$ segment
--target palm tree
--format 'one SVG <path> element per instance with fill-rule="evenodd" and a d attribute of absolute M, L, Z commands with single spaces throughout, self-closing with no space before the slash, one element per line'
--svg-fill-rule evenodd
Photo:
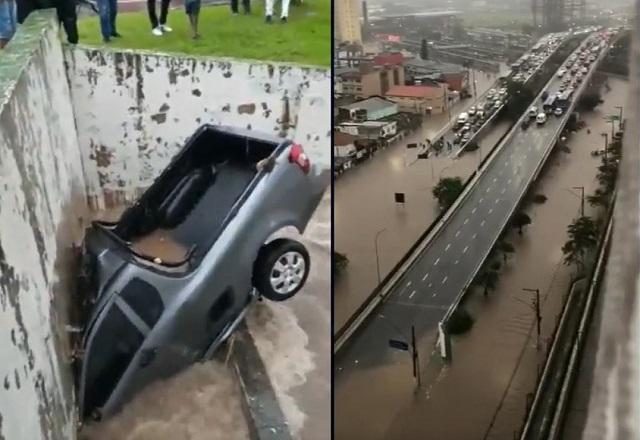
<path fill-rule="evenodd" d="M 515 252 L 515 248 L 514 247 L 510 242 L 502 241 L 498 243 L 498 248 L 502 253 L 505 264 L 508 258 L 508 255 Z"/>
<path fill-rule="evenodd" d="M 453 204 L 463 190 L 464 186 L 461 179 L 458 177 L 446 177 L 439 180 L 437 185 L 433 188 L 432 192 L 434 196 L 438 201 L 442 209 L 446 209 Z"/>
<path fill-rule="evenodd" d="M 597 226 L 590 217 L 584 216 L 577 219 L 571 224 L 568 227 L 569 240 L 563 245 L 562 250 L 565 256 L 564 263 L 565 265 L 575 264 L 578 270 L 584 268 L 584 264 L 587 252 L 597 246 Z"/>
<path fill-rule="evenodd" d="M 345 254 L 340 253 L 334 251 L 332 260 L 333 266 L 333 271 L 335 274 L 339 273 L 344 270 L 347 266 L 349 261 Z"/>
<path fill-rule="evenodd" d="M 481 274 L 480 278 L 480 282 L 484 289 L 483 293 L 485 297 L 488 296 L 488 292 L 495 289 L 499 280 L 499 273 L 494 270 L 486 270 Z"/>
<path fill-rule="evenodd" d="M 596 207 L 600 206 L 606 208 L 609 203 L 609 196 L 602 188 L 598 188 L 593 195 L 590 195 L 586 198 L 591 206 Z"/>
<path fill-rule="evenodd" d="M 521 234 L 522 236 L 522 231 L 524 226 L 531 224 L 531 218 L 525 213 L 521 211 L 514 215 L 512 222 L 513 226 L 518 228 L 520 236 Z"/>

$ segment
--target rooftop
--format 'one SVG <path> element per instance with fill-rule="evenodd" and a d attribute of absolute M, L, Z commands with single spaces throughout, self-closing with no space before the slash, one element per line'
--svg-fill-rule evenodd
<path fill-rule="evenodd" d="M 361 137 L 335 130 L 334 133 L 334 137 L 333 144 L 336 146 L 342 146 L 352 144 Z"/>
<path fill-rule="evenodd" d="M 369 113 L 375 112 L 390 107 L 397 106 L 397 104 L 390 101 L 381 97 L 375 96 L 346 105 L 340 106 L 339 108 L 350 110 L 355 109 L 365 109 Z"/>
<path fill-rule="evenodd" d="M 446 86 L 442 85 L 438 87 L 426 86 L 392 86 L 387 92 L 387 96 L 403 97 L 418 98 L 436 98 L 440 97 L 444 94 Z"/>

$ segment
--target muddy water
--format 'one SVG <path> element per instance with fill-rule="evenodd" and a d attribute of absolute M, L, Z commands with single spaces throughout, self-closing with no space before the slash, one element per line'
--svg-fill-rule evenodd
<path fill-rule="evenodd" d="M 543 355 L 553 331 L 573 269 L 563 265 L 561 247 L 566 239 L 566 226 L 579 214 L 580 199 L 570 188 L 583 185 L 588 196 L 596 187 L 595 175 L 599 160 L 590 156 L 590 152 L 603 146 L 602 132 L 611 130 L 602 117 L 616 111 L 614 107 L 626 103 L 626 82 L 610 79 L 611 91 L 603 94 L 604 104 L 593 113 L 582 115 L 591 131 L 582 130 L 570 137 L 571 154 L 554 153 L 534 192 L 548 196 L 546 204 L 529 206 L 525 209 L 533 221 L 522 236 L 511 230 L 506 239 L 516 247 L 515 255 L 511 256 L 502 271 L 498 287 L 485 298 L 480 291 L 471 292 L 465 305 L 476 321 L 470 332 L 453 340 L 453 362 L 437 374 L 427 373 L 424 387 L 414 397 L 398 396 L 398 389 L 388 390 L 387 408 L 400 407 L 390 424 L 367 438 L 408 439 L 510 439 L 519 428 L 525 414 L 526 395 L 534 392 L 536 376 L 544 361 Z M 537 288 L 541 289 L 542 323 L 541 350 L 537 350 L 534 314 L 530 307 L 531 298 L 522 288 Z M 586 214 L 594 212 L 587 204 Z"/>

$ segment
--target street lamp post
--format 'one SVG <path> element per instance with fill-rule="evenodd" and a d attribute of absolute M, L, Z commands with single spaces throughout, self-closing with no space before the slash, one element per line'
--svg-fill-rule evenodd
<path fill-rule="evenodd" d="M 380 269 L 379 263 L 378 244 L 378 239 L 380 235 L 381 234 L 386 231 L 386 227 L 377 232 L 375 236 L 374 243 L 376 258 L 376 264 L 377 274 L 378 284 L 379 286 L 381 282 Z"/>
<path fill-rule="evenodd" d="M 623 118 L 623 107 L 621 106 L 615 106 L 619 111 L 619 130 L 621 130 L 621 126 Z"/>
<path fill-rule="evenodd" d="M 537 325 L 537 337 L 536 348 L 539 349 L 540 347 L 541 320 L 540 303 L 540 293 L 539 289 L 524 288 L 521 290 L 531 293 L 535 293 L 533 307 L 532 307 L 535 312 Z"/>
<path fill-rule="evenodd" d="M 605 162 L 607 161 L 607 157 L 608 141 L 608 133 L 604 132 L 600 134 L 605 138 L 604 155 Z"/>
<path fill-rule="evenodd" d="M 575 186 L 577 187 L 572 187 L 572 189 L 581 190 L 581 216 L 584 217 L 585 215 L 585 191 L 584 186 Z"/>
<path fill-rule="evenodd" d="M 421 385 L 421 379 L 419 359 L 417 348 L 415 333 L 415 327 L 413 324 L 411 327 L 411 351 L 413 370 L 413 376 L 416 377 L 418 389 Z M 378 314 L 377 316 L 386 321 L 388 325 L 401 335 L 404 338 L 408 338 L 403 331 L 383 314 Z"/>

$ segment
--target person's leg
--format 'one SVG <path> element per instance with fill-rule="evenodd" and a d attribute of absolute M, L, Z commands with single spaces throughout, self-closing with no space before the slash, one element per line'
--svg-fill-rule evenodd
<path fill-rule="evenodd" d="M 117 0 L 109 0 L 110 10 L 110 22 L 111 36 L 114 37 L 118 37 L 122 36 L 117 32 L 116 22 L 117 18 L 118 7 L 117 4 Z"/>
<path fill-rule="evenodd" d="M 238 14 L 238 0 L 231 0 L 230 4 L 231 6 L 231 10 L 233 14 Z"/>
<path fill-rule="evenodd" d="M 62 23 L 66 33 L 68 42 L 72 44 L 77 44 L 78 42 L 77 17 L 75 0 L 58 0 L 56 10 L 57 8 L 58 18 Z"/>
<path fill-rule="evenodd" d="M 246 14 L 250 14 L 251 9 L 250 6 L 250 0 L 243 0 L 243 6 L 245 15 Z"/>
<path fill-rule="evenodd" d="M 152 29 L 154 30 L 159 27 L 158 19 L 156 13 L 156 11 L 155 0 L 147 0 L 147 9 Z"/>
<path fill-rule="evenodd" d="M 162 28 L 163 31 L 168 31 L 169 33 L 172 29 L 166 26 L 166 22 L 169 8 L 170 0 L 161 0 L 161 7 L 160 24 Z"/>
<path fill-rule="evenodd" d="M 270 23 L 273 13 L 273 6 L 274 0 L 265 0 L 265 15 L 268 23 L 269 21 Z"/>
<path fill-rule="evenodd" d="M 288 17 L 289 7 L 290 0 L 281 0 L 281 19 L 284 21 L 286 21 Z"/>
<path fill-rule="evenodd" d="M 110 0 L 97 0 L 97 5 L 99 13 L 100 27 L 102 36 L 104 42 L 109 42 L 111 37 L 110 16 Z"/>
<path fill-rule="evenodd" d="M 22 24 L 26 18 L 32 11 L 36 9 L 35 0 L 21 0 L 17 2 L 17 22 Z"/>

